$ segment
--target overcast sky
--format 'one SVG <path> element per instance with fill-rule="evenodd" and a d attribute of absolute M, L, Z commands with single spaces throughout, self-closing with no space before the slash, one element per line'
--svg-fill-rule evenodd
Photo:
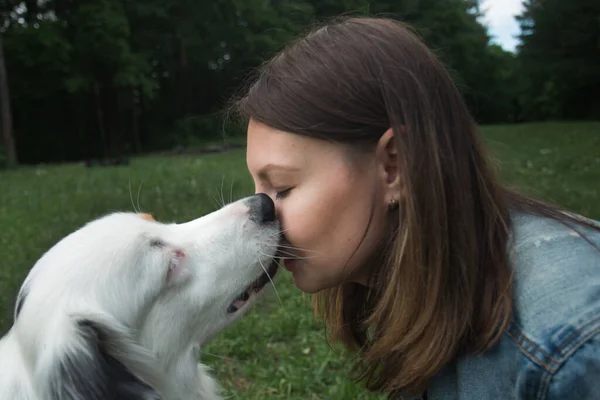
<path fill-rule="evenodd" d="M 505 50 L 514 51 L 518 41 L 515 37 L 519 32 L 519 27 L 513 16 L 520 14 L 522 10 L 522 0 L 483 0 L 481 4 L 481 9 L 484 13 L 484 22 L 488 25 L 488 29 L 493 41 L 501 45 Z"/>

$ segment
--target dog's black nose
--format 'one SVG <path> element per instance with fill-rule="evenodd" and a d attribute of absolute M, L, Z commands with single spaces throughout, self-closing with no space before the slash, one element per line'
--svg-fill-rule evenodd
<path fill-rule="evenodd" d="M 259 193 L 254 195 L 249 198 L 247 203 L 249 207 L 250 219 L 258 223 L 265 223 L 275 221 L 276 217 L 275 212 L 275 207 L 274 203 L 271 198 L 267 195 L 263 193 Z"/>

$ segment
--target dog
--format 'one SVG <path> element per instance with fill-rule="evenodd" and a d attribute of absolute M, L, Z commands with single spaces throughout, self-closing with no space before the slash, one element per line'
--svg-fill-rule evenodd
<path fill-rule="evenodd" d="M 277 271 L 277 255 L 281 232 L 272 201 L 266 194 L 257 194 L 240 199 L 197 219 L 179 224 L 158 222 L 146 214 L 116 212 L 97 218 L 60 240 L 37 261 L 25 279 L 17 295 L 13 325 L 0 342 L 0 400 L 216 400 L 221 398 L 222 389 L 198 357 L 199 349 L 226 327 L 240 319 L 264 292 Z"/>

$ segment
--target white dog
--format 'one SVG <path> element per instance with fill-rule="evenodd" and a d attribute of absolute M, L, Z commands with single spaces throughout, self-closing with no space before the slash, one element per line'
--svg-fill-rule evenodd
<path fill-rule="evenodd" d="M 135 213 L 114 213 L 91 222 L 60 241 L 41 257 L 27 276 L 18 295 L 12 329 L 0 340 L 0 400 L 212 400 L 219 399 L 219 388 L 204 365 L 198 363 L 198 350 L 220 331 L 246 313 L 277 270 L 275 260 L 281 232 L 271 199 L 262 193 L 237 201 L 201 218 L 182 224 L 163 224 Z"/>

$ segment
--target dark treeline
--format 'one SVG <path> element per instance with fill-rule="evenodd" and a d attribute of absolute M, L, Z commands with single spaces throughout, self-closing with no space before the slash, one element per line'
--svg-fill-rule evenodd
<path fill-rule="evenodd" d="M 55 0 L 4 1 L 0 2 L 2 22 L 0 62 L 5 63 L 6 79 L 0 79 L 4 145 L 0 150 L 0 159 L 9 153 L 10 137 L 14 137 L 19 163 L 68 161 L 133 154 L 188 145 L 221 135 L 223 122 L 219 112 L 250 71 L 277 51 L 285 43 L 317 23 L 342 14 L 388 16 L 410 23 L 451 69 L 474 115 L 480 123 L 504 123 L 556 119 L 600 119 L 600 0 L 526 0 L 523 14 L 518 18 L 521 25 L 521 44 L 514 55 L 491 43 L 476 0 Z"/>

